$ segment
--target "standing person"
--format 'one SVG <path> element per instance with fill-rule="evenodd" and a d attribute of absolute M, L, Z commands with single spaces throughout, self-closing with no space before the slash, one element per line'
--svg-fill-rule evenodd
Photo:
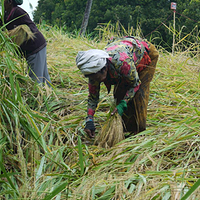
<path fill-rule="evenodd" d="M 114 85 L 113 95 L 116 101 L 117 107 L 113 110 L 112 115 L 117 112 L 121 115 L 124 122 L 124 132 L 129 132 L 135 134 L 146 130 L 147 105 L 148 105 L 150 83 L 152 80 L 155 70 L 159 55 L 157 50 L 154 45 L 147 41 L 134 37 L 114 38 L 112 39 L 103 50 L 93 49 L 86 51 L 79 51 L 76 58 L 76 62 L 77 66 L 81 71 L 89 80 L 89 89 L 88 104 L 85 131 L 90 137 L 95 137 L 95 128 L 93 118 L 99 100 L 100 84 L 102 81 L 106 86 L 109 94 L 112 85 Z"/>
<path fill-rule="evenodd" d="M 51 80 L 50 82 L 50 77 L 48 72 L 46 56 L 46 41 L 44 37 L 40 31 L 38 29 L 35 24 L 30 18 L 28 14 L 28 13 L 18 6 L 19 5 L 23 4 L 23 0 L 4 0 L 4 10 L 5 8 L 4 21 L 6 25 L 7 23 L 6 27 L 8 31 L 14 30 L 16 28 L 23 25 L 27 25 L 34 36 L 34 38 L 28 40 L 20 44 L 20 49 L 28 64 L 29 75 L 33 80 L 37 80 L 38 83 L 46 83 L 50 86 Z"/>

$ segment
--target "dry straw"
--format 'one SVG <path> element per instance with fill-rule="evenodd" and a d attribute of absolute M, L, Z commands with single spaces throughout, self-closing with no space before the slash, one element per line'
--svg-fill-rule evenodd
<path fill-rule="evenodd" d="M 116 112 L 114 115 L 109 117 L 106 121 L 102 128 L 100 133 L 96 136 L 95 141 L 94 143 L 100 147 L 104 148 L 108 148 L 112 147 L 116 144 L 123 140 L 124 138 L 123 128 L 122 119 L 120 115 Z"/>
<path fill-rule="evenodd" d="M 25 42 L 31 39 L 34 40 L 35 36 L 33 32 L 31 30 L 27 25 L 21 25 L 17 26 L 17 27 L 13 29 L 8 32 L 8 35 L 12 38 L 13 42 L 19 46 L 20 46 Z"/>

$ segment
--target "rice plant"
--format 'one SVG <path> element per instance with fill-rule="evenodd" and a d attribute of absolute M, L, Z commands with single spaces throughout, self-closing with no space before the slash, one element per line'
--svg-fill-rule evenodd
<path fill-rule="evenodd" d="M 107 149 L 94 145 L 94 140 L 88 138 L 84 131 L 84 120 L 86 116 L 88 90 L 87 85 L 87 80 L 78 70 L 75 64 L 75 58 L 78 51 L 93 48 L 102 49 L 106 43 L 106 39 L 102 40 L 84 38 L 71 36 L 53 27 L 39 27 L 47 40 L 47 59 L 49 71 L 53 85 L 53 89 L 39 86 L 30 79 L 26 72 L 27 65 L 25 60 L 20 57 L 16 47 L 4 32 L 0 31 L 1 82 L 0 133 L 0 169 L 1 173 L 0 186 L 0 199 L 7 199 L 93 199 L 121 199 L 141 199 L 150 200 L 187 199 L 196 200 L 200 198 L 199 180 L 200 176 L 200 140 L 199 136 L 200 118 L 200 79 L 199 52 L 192 57 L 190 51 L 177 53 L 173 56 L 159 47 L 160 56 L 155 75 L 151 85 L 151 91 L 148 109 L 147 130 L 137 135 L 133 135 L 115 145 L 111 148 Z M 95 115 L 96 133 L 100 133 L 102 126 L 106 120 L 110 109 L 110 101 L 112 94 L 107 94 L 106 89 L 102 84 L 101 100 Z"/>

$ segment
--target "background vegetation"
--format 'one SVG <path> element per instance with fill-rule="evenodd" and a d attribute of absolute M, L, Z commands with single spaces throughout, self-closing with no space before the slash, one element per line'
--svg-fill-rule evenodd
<path fill-rule="evenodd" d="M 113 25 L 119 24 L 117 31 L 122 31 L 120 24 L 127 30 L 133 29 L 135 33 L 136 27 L 142 30 L 143 36 L 148 39 L 152 38 L 156 38 L 155 43 L 163 46 L 166 50 L 171 51 L 172 38 L 172 34 L 175 30 L 173 30 L 173 11 L 170 9 L 172 1 L 177 3 L 176 15 L 176 35 L 181 38 L 186 36 L 189 37 L 189 33 L 194 31 L 196 34 L 199 28 L 200 10 L 200 0 L 178 0 L 174 1 L 166 0 L 160 0 L 155 2 L 154 0 L 111 0 L 113 1 L 105 0 L 93 0 L 89 21 L 87 31 L 87 33 L 93 36 L 98 35 L 99 31 L 105 24 L 109 23 Z M 37 23 L 41 22 L 46 23 L 49 25 L 55 25 L 62 28 L 67 32 L 74 32 L 80 29 L 86 6 L 87 0 L 39 0 L 37 9 L 34 14 L 34 21 Z M 193 38 L 188 39 L 193 42 L 199 42 Z M 188 47 L 188 45 L 183 47 Z"/>

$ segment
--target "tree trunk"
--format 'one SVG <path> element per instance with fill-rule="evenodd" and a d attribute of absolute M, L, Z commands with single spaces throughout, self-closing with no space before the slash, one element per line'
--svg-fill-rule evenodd
<path fill-rule="evenodd" d="M 92 0 L 88 0 L 87 3 L 84 16 L 82 23 L 81 28 L 79 35 L 82 36 L 80 35 L 85 35 L 86 29 L 88 24 L 91 8 L 92 4 Z"/>

